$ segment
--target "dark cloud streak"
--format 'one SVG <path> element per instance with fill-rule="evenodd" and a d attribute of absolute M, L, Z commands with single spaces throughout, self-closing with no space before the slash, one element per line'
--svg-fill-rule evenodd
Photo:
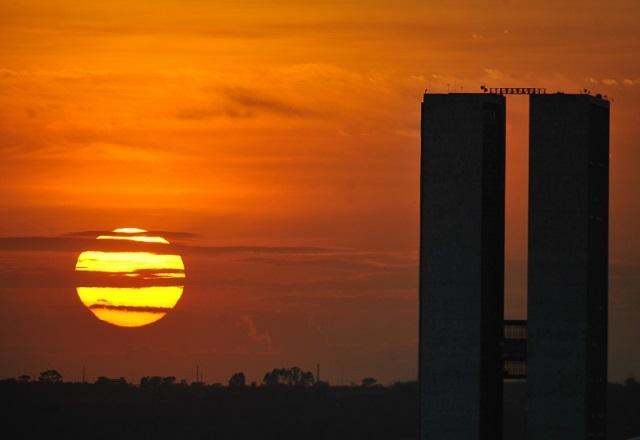
<path fill-rule="evenodd" d="M 291 118 L 307 118 L 319 116 L 319 112 L 275 97 L 266 95 L 263 91 L 256 90 L 244 87 L 227 87 L 219 91 L 223 99 L 222 103 L 189 107 L 179 110 L 176 115 L 177 119 L 188 120 L 203 120 L 218 117 L 226 117 L 238 119 L 252 118 L 262 114 L 267 114 Z M 219 97 L 212 97 L 212 101 L 219 101 Z"/>
<path fill-rule="evenodd" d="M 195 246 L 184 244 L 164 244 L 148 243 L 120 240 L 98 240 L 72 236 L 61 236 L 53 237 L 34 236 L 30 237 L 0 237 L 0 251 L 42 251 L 65 252 L 81 252 L 87 250 L 114 251 L 129 252 L 133 251 L 163 253 L 176 253 L 182 255 L 217 255 L 233 253 L 295 254 L 320 254 L 332 252 L 332 249 L 319 247 L 293 246 Z"/>

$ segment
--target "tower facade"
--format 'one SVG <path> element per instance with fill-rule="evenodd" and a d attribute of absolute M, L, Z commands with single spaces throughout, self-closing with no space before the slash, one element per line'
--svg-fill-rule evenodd
<path fill-rule="evenodd" d="M 505 97 L 493 94 L 425 94 L 422 102 L 420 285 L 420 347 L 419 360 L 421 439 L 500 439 L 502 428 L 502 363 L 500 345 L 503 321 L 504 233 L 505 129 Z"/>
<path fill-rule="evenodd" d="M 528 440 L 567 439 L 604 439 L 606 435 L 608 227 L 609 125 L 609 101 L 587 95 L 550 94 L 530 96 L 529 252 L 528 263 L 528 436 Z"/>

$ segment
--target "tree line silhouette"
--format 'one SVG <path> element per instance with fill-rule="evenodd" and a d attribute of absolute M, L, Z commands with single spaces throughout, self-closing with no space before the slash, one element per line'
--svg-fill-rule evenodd
<path fill-rule="evenodd" d="M 330 386 L 327 382 L 318 381 L 314 376 L 312 372 L 302 370 L 300 367 L 295 366 L 290 368 L 275 368 L 271 371 L 264 374 L 261 386 L 272 386 L 317 387 Z M 140 379 L 139 386 L 145 388 L 151 388 L 166 387 L 176 385 L 190 385 L 184 378 L 178 382 L 175 376 L 145 376 Z M 40 373 L 36 380 L 40 383 L 54 384 L 63 382 L 63 377 L 57 370 L 51 369 Z M 131 385 L 124 377 L 116 378 L 111 378 L 104 376 L 99 376 L 94 383 L 97 385 Z M 245 373 L 241 372 L 236 372 L 228 379 L 228 386 L 232 388 L 238 388 L 247 386 Z M 370 377 L 364 377 L 361 383 L 361 387 L 369 387 L 377 385 L 377 379 Z M 31 376 L 25 374 L 18 376 L 17 382 L 31 382 Z M 203 386 L 203 382 L 196 381 L 191 384 Z M 251 386 L 257 386 L 256 382 L 252 382 Z M 222 384 L 212 384 L 219 386 Z"/>
<path fill-rule="evenodd" d="M 25 375 L 0 381 L 0 395 L 5 407 L 1 412 L 4 432 L 17 432 L 17 438 L 94 438 L 98 439 L 129 438 L 185 438 L 308 440 L 375 439 L 401 440 L 418 438 L 419 392 L 418 382 L 401 382 L 386 386 L 379 384 L 374 377 L 364 377 L 360 383 L 347 386 L 338 386 L 317 380 L 312 373 L 296 367 L 274 369 L 265 373 L 260 383 L 248 383 L 244 372 L 232 373 L 226 384 L 180 381 L 173 376 L 145 376 L 135 385 L 124 379 L 99 376 L 93 383 L 65 382 L 61 374 L 53 369 L 43 371 L 35 378 Z M 640 435 L 640 384 L 631 378 L 620 384 L 608 385 L 608 440 L 623 440 Z M 526 418 L 526 383 L 519 381 L 507 381 L 504 388 L 504 440 L 524 438 Z"/>

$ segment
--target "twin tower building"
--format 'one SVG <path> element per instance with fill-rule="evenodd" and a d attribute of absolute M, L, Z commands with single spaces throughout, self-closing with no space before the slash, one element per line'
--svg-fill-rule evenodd
<path fill-rule="evenodd" d="M 425 94 L 422 108 L 420 287 L 420 340 L 419 373 L 421 388 L 420 440 L 498 440 L 502 438 L 502 389 L 508 345 L 504 330 L 505 96 L 493 93 L 455 94 Z M 526 363 L 527 401 L 527 440 L 602 439 L 606 437 L 608 250 L 609 102 L 596 95 L 555 93 L 530 95 L 528 259 L 528 318 L 526 322 L 526 350 L 520 359 Z"/>

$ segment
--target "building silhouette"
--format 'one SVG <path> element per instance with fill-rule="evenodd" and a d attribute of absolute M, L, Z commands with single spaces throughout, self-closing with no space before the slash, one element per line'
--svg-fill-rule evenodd
<path fill-rule="evenodd" d="M 419 375 L 420 385 L 420 439 L 471 439 L 494 440 L 502 438 L 502 378 L 526 379 L 528 383 L 527 440 L 606 438 L 608 206 L 609 103 L 597 95 L 545 94 L 544 89 L 486 89 L 482 94 L 425 94 L 422 104 Z M 528 321 L 503 321 L 504 241 L 505 99 L 502 93 L 530 93 L 530 137 Z"/>
<path fill-rule="evenodd" d="M 604 439 L 606 434 L 607 333 L 609 122 L 609 104 L 606 100 L 588 95 L 549 94 L 530 96 L 529 256 L 528 261 L 528 440 L 565 439 Z"/>
<path fill-rule="evenodd" d="M 489 94 L 425 94 L 422 106 L 420 313 L 420 347 L 421 419 L 422 439 L 501 439 L 502 384 L 502 363 L 500 347 L 503 321 L 505 104 L 505 96 Z"/>

